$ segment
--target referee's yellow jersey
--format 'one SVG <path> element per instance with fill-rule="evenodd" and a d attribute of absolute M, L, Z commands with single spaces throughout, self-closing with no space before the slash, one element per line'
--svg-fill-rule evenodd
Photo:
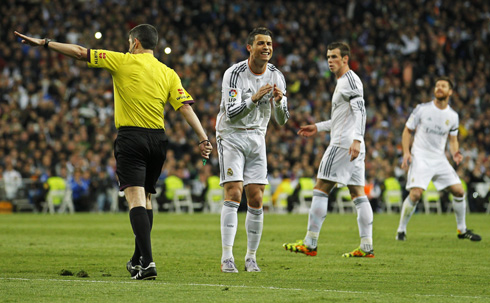
<path fill-rule="evenodd" d="M 154 129 L 164 129 L 164 106 L 168 100 L 176 111 L 184 104 L 194 103 L 193 99 L 182 86 L 180 78 L 175 71 L 156 59 L 153 54 L 146 53 L 138 54 L 122 53 L 104 50 L 88 49 L 88 67 L 104 68 L 112 74 L 114 89 L 115 127 L 119 128 L 123 126 L 133 126 Z"/>

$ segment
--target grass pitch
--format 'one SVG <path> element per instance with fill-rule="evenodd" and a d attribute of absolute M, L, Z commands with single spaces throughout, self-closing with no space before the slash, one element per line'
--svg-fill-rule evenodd
<path fill-rule="evenodd" d="M 132 281 L 124 266 L 135 248 L 128 213 L 112 214 L 43 215 L 39 214 L 0 215 L 0 302 L 280 302 L 338 302 L 351 301 L 376 302 L 490 302 L 490 216 L 479 214 L 467 215 L 467 224 L 483 237 L 481 243 L 457 239 L 454 214 L 436 215 L 415 214 L 408 226 L 408 242 L 394 241 L 400 215 L 375 214 L 374 223 L 375 259 L 342 258 L 341 254 L 359 246 L 356 215 L 329 214 L 322 229 L 317 257 L 310 257 L 285 251 L 281 244 L 303 238 L 306 231 L 307 215 L 280 215 L 266 214 L 263 234 L 257 257 L 262 273 L 248 273 L 243 271 L 246 249 L 245 214 L 239 213 L 239 225 L 234 250 L 235 260 L 240 271 L 238 274 L 222 274 L 219 269 L 221 250 L 219 214 L 155 214 L 152 236 L 153 253 L 159 275 L 156 281 Z M 59 275 L 63 270 L 67 273 L 72 272 L 73 276 Z"/>

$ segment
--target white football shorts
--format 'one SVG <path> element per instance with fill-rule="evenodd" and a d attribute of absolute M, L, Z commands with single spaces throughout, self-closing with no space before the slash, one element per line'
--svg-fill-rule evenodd
<path fill-rule="evenodd" d="M 443 190 L 449 186 L 462 183 L 458 175 L 445 156 L 439 159 L 429 158 L 418 156 L 412 154 L 412 162 L 409 167 L 406 188 L 408 190 L 415 187 L 426 190 L 431 180 L 437 189 L 438 190 Z"/>
<path fill-rule="evenodd" d="M 350 161 L 351 156 L 349 155 L 348 150 L 337 146 L 329 145 L 324 154 L 318 170 L 317 178 L 334 182 L 336 182 L 340 185 L 346 185 L 365 186 L 365 153 L 360 153 L 358 157 L 352 161 Z"/>
<path fill-rule="evenodd" d="M 217 137 L 217 145 L 219 158 L 220 176 L 220 184 L 222 187 L 224 183 L 235 181 L 243 181 L 243 185 L 254 184 L 268 184 L 267 173 L 267 162 L 265 136 L 260 131 L 256 130 L 239 130 L 228 135 Z"/>

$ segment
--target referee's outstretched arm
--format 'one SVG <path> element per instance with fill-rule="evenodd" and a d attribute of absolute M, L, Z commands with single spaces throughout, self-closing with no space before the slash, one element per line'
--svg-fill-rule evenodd
<path fill-rule="evenodd" d="M 30 37 L 27 36 L 15 31 L 14 34 L 22 39 L 22 43 L 32 46 L 42 46 L 47 49 L 51 49 L 62 54 L 80 61 L 88 61 L 87 49 L 79 45 L 63 43 L 51 41 L 47 38 L 42 39 Z"/>

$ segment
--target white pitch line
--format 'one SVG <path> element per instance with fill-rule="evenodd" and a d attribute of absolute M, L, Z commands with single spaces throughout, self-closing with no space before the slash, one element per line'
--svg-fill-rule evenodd
<path fill-rule="evenodd" d="M 342 293 L 355 294 L 387 295 L 392 293 L 369 292 L 361 291 L 352 291 L 328 289 L 312 289 L 290 288 L 267 286 L 258 286 L 236 285 L 210 284 L 188 283 L 183 284 L 162 282 L 158 281 L 157 283 L 161 285 L 180 286 L 189 286 L 212 287 L 229 287 L 257 289 L 264 289 L 288 291 L 305 291 Z M 57 279 L 44 279 L 14 278 L 6 278 L 0 277 L 0 280 L 29 281 L 65 282 L 95 283 L 116 284 L 131 284 L 138 285 L 139 281 L 111 281 L 89 280 L 79 280 Z M 489 299 L 489 296 L 463 296 L 455 295 L 417 294 L 410 294 L 419 297 L 431 297 L 454 298 L 481 299 Z"/>

